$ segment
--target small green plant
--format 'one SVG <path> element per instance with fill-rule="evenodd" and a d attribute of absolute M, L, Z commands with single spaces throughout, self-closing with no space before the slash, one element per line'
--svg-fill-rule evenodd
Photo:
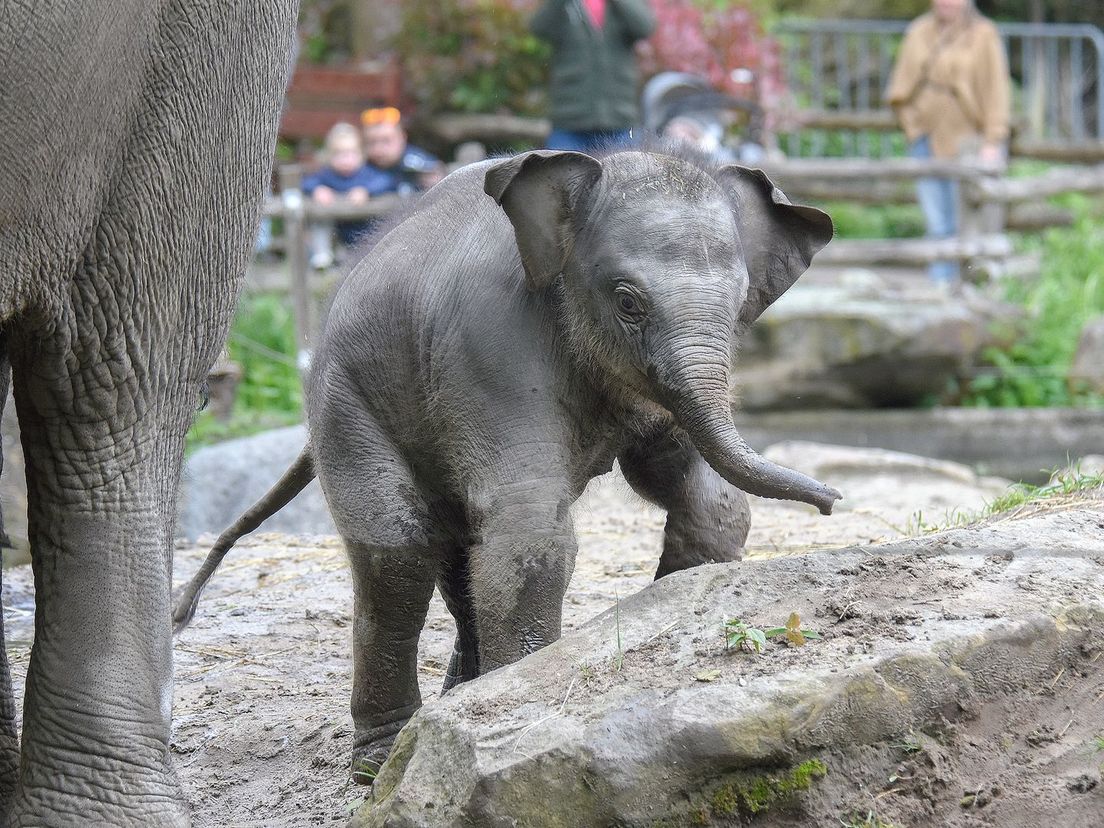
<path fill-rule="evenodd" d="M 1093 753 L 1097 753 L 1104 752 L 1104 734 L 1093 738 L 1091 741 Z"/>
<path fill-rule="evenodd" d="M 793 612 L 784 626 L 768 628 L 764 630 L 749 625 L 739 619 L 730 619 L 724 622 L 724 629 L 726 648 L 737 648 L 758 654 L 762 653 L 769 639 L 783 636 L 789 646 L 802 646 L 808 641 L 822 638 L 816 631 L 808 628 L 802 628 L 799 613 Z"/>
<path fill-rule="evenodd" d="M 864 813 L 853 811 L 839 818 L 839 824 L 845 828 L 901 828 L 898 824 L 881 819 L 874 810 L 869 810 Z"/>
<path fill-rule="evenodd" d="M 352 776 L 356 778 L 359 782 L 370 784 L 375 781 L 380 768 L 379 764 L 367 760 L 361 759 L 356 762 L 352 771 Z"/>
<path fill-rule="evenodd" d="M 616 640 L 616 653 L 612 663 L 615 671 L 619 672 L 622 668 L 624 660 L 624 655 L 622 645 L 619 608 L 619 597 L 615 592 L 615 618 Z"/>
<path fill-rule="evenodd" d="M 910 732 L 902 738 L 900 742 L 892 744 L 891 746 L 898 749 L 907 754 L 912 754 L 921 751 L 923 746 L 919 736 L 912 732 Z"/>
<path fill-rule="evenodd" d="M 976 511 L 955 509 L 947 513 L 942 522 L 932 523 L 925 519 L 922 511 L 915 512 L 905 525 L 903 534 L 914 536 L 964 527 L 1027 506 L 1044 502 L 1049 499 L 1068 496 L 1104 486 L 1104 474 L 1084 472 L 1078 466 L 1065 471 L 1052 470 L 1050 482 L 1041 486 L 1021 482 L 1013 484 L 1004 492 Z"/>

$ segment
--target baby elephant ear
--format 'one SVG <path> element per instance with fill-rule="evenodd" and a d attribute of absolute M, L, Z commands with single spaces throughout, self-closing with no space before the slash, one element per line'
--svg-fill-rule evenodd
<path fill-rule="evenodd" d="M 791 204 L 783 192 L 760 170 L 728 165 L 721 169 L 718 177 L 735 206 L 735 215 L 743 254 L 749 277 L 748 295 L 738 318 L 745 327 L 754 322 L 769 305 L 785 292 L 808 267 L 814 255 L 830 241 L 833 235 L 833 224 L 828 215 L 814 208 Z"/>
<path fill-rule="evenodd" d="M 539 290 L 548 286 L 562 270 L 573 238 L 573 219 L 577 210 L 587 201 L 595 183 L 601 175 L 602 169 L 598 161 L 583 153 L 537 150 L 513 157 L 491 167 L 486 173 L 484 190 L 503 208 L 512 224 L 530 290 Z"/>

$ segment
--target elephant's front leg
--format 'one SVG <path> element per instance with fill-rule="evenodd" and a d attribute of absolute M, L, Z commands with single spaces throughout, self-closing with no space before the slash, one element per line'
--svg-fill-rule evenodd
<path fill-rule="evenodd" d="M 654 435 L 630 447 L 619 456 L 619 462 L 626 479 L 638 494 L 668 510 L 663 551 L 655 578 L 704 563 L 740 560 L 750 526 L 750 510 L 745 493 L 727 482 L 710 467 L 681 431 L 671 430 Z"/>
<path fill-rule="evenodd" d="M 482 542 L 471 547 L 469 567 L 478 641 L 478 662 L 480 675 L 512 663 L 559 638 L 563 599 L 575 562 L 576 542 L 569 512 L 570 500 L 565 495 L 566 487 L 552 483 L 526 481 L 501 487 L 490 495 L 488 506 L 477 521 Z"/>
<path fill-rule="evenodd" d="M 14 826 L 186 826 L 190 821 L 169 752 L 172 660 L 169 614 L 170 598 L 172 496 L 181 446 L 156 443 L 148 436 L 112 434 L 111 426 L 54 422 L 26 416 L 34 407 L 20 405 L 29 492 L 29 525 L 36 593 L 35 636 L 25 690 L 21 771 L 10 823 Z"/>

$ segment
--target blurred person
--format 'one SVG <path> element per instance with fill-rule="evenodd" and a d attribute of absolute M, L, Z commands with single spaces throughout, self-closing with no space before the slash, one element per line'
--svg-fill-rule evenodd
<path fill-rule="evenodd" d="M 369 166 L 380 174 L 380 190 L 372 192 L 373 196 L 382 192 L 392 192 L 405 195 L 429 189 L 443 177 L 443 165 L 438 159 L 429 153 L 409 143 L 406 131 L 402 124 L 401 111 L 394 107 L 375 107 L 362 111 L 361 118 L 366 159 Z"/>
<path fill-rule="evenodd" d="M 549 86 L 550 112 L 553 128 L 546 145 L 550 149 L 588 151 L 604 146 L 628 142 L 630 129 L 638 120 L 638 69 L 633 49 L 635 43 L 648 37 L 655 28 L 655 18 L 646 0 L 546 0 L 531 19 L 530 30 L 552 46 L 551 73 Z"/>
<path fill-rule="evenodd" d="M 932 0 L 932 10 L 911 22 L 899 52 L 886 95 L 909 142 L 910 157 L 973 160 L 983 165 L 999 167 L 1005 163 L 1010 117 L 1010 79 L 1006 54 L 996 26 L 977 12 L 972 0 Z M 929 238 L 949 238 L 958 234 L 958 182 L 937 176 L 917 180 L 917 197 L 924 215 Z M 939 261 L 929 266 L 930 279 L 944 285 L 954 283 L 959 277 L 957 262 Z"/>
<path fill-rule="evenodd" d="M 302 184 L 303 192 L 317 205 L 331 205 L 342 201 L 353 204 L 365 204 L 380 186 L 378 174 L 366 165 L 359 130 L 352 124 L 342 122 L 334 125 L 327 134 L 324 144 L 325 165 L 317 172 L 304 178 Z M 334 263 L 333 237 L 334 229 L 343 245 L 350 246 L 368 230 L 369 222 L 362 220 L 332 222 L 318 222 L 311 227 L 310 262 L 314 269 L 325 269 Z"/>

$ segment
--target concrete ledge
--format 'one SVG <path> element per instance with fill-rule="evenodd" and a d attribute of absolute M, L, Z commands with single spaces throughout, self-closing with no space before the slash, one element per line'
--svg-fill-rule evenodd
<path fill-rule="evenodd" d="M 1032 482 L 1044 482 L 1052 469 L 1065 467 L 1069 461 L 1091 454 L 1104 454 L 1104 411 L 1085 409 L 995 409 L 939 408 L 927 410 L 819 410 L 737 415 L 737 425 L 745 439 L 758 450 L 782 440 L 802 440 L 848 446 L 883 448 L 954 461 L 975 467 L 983 473 Z"/>

